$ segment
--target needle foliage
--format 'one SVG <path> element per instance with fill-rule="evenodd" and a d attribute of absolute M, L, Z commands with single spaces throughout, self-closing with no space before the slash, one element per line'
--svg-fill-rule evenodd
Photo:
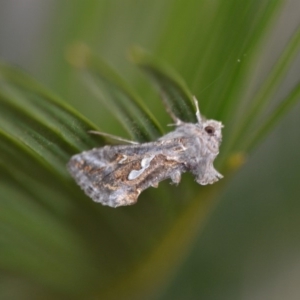
<path fill-rule="evenodd" d="M 0 231 L 0 266 L 3 289 L 0 298 L 13 295 L 18 299 L 157 299 L 183 262 L 199 235 L 219 196 L 231 180 L 233 174 L 300 98 L 300 78 L 290 87 L 284 90 L 280 99 L 276 96 L 299 53 L 300 45 L 300 28 L 293 29 L 278 55 L 258 79 L 257 71 L 270 36 L 284 7 L 284 1 L 241 1 L 237 0 L 217 1 L 182 0 L 150 1 L 75 1 L 71 3 L 55 1 L 40 39 L 47 45 L 48 51 L 33 46 L 34 55 L 39 54 L 39 67 L 33 63 L 29 71 L 34 77 L 5 61 L 0 66 Z M 226 178 L 211 186 L 199 187 L 190 176 L 185 176 L 178 187 L 171 186 L 166 182 L 161 183 L 158 189 L 150 189 L 144 192 L 135 206 L 115 209 L 96 204 L 86 197 L 71 179 L 65 167 L 71 155 L 95 147 L 101 147 L 108 142 L 104 138 L 89 134 L 89 130 L 103 131 L 142 142 L 154 140 L 171 129 L 165 125 L 172 122 L 165 112 L 165 106 L 184 121 L 195 122 L 195 113 L 191 99 L 194 94 L 198 98 L 202 115 L 225 123 L 222 147 L 215 166 Z"/>

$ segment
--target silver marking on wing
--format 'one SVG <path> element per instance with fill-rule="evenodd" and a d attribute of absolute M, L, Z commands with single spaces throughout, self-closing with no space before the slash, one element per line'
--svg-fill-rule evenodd
<path fill-rule="evenodd" d="M 156 155 L 151 155 L 153 156 L 147 157 L 142 159 L 141 164 L 141 169 L 139 170 L 133 170 L 129 173 L 128 178 L 128 180 L 133 180 L 140 176 L 145 170 L 149 167 L 152 160 L 155 156 Z"/>

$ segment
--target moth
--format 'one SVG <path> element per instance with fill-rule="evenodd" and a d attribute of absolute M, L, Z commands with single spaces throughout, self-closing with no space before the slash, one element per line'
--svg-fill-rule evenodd
<path fill-rule="evenodd" d="M 213 166 L 214 160 L 218 154 L 222 138 L 222 123 L 214 120 L 206 120 L 201 116 L 196 98 L 193 97 L 196 110 L 197 123 L 186 123 L 177 118 L 173 113 L 168 111 L 175 123 L 175 130 L 163 136 L 156 141 L 145 143 L 137 143 L 103 133 L 98 134 L 115 138 L 120 141 L 129 143 L 124 145 L 108 146 L 97 148 L 72 156 L 67 166 L 71 175 L 86 194 L 96 202 L 112 207 L 117 207 L 135 204 L 141 192 L 150 187 L 158 187 L 159 182 L 168 178 L 176 185 L 180 182 L 182 173 L 191 172 L 195 177 L 196 182 L 202 185 L 212 184 L 223 177 Z"/>

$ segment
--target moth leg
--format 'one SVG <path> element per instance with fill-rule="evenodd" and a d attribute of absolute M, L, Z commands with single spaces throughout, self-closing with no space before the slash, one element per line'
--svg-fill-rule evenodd
<path fill-rule="evenodd" d="M 204 175 L 199 175 L 196 179 L 197 183 L 201 184 L 202 185 L 212 184 L 222 178 L 223 178 L 223 174 L 222 176 L 217 170 L 216 171 L 212 165 L 205 170 Z"/>
<path fill-rule="evenodd" d="M 172 183 L 177 185 L 178 184 L 180 183 L 181 177 L 181 172 L 179 171 L 175 171 L 170 177 L 172 181 Z"/>
<path fill-rule="evenodd" d="M 152 187 L 157 188 L 158 188 L 159 184 L 158 182 L 155 182 L 151 184 Z"/>
<path fill-rule="evenodd" d="M 117 198 L 115 195 L 109 199 L 109 203 L 107 204 L 102 203 L 105 205 L 107 205 L 113 207 L 125 206 L 132 205 L 136 203 L 141 192 L 141 190 L 137 189 L 135 191 L 125 192 L 126 193 L 115 192 L 118 193 Z"/>
<path fill-rule="evenodd" d="M 106 133 L 105 133 L 91 130 L 87 132 L 93 134 L 103 136 L 119 141 L 124 142 L 130 144 L 140 144 L 137 142 L 126 139 L 113 135 Z"/>

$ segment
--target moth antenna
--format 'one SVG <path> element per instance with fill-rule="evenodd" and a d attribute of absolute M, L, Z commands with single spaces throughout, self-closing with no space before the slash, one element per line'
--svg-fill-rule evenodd
<path fill-rule="evenodd" d="M 108 137 L 115 140 L 120 141 L 131 144 L 135 144 L 136 145 L 140 143 L 133 141 L 129 140 L 113 135 L 106 133 L 105 133 L 91 130 L 89 131 L 88 132 L 88 133 L 102 136 Z"/>
<path fill-rule="evenodd" d="M 193 97 L 193 101 L 196 108 L 196 116 L 198 123 L 202 123 L 202 120 L 200 112 L 199 107 L 198 101 L 194 95 Z"/>
<path fill-rule="evenodd" d="M 162 91 L 162 96 L 161 98 L 166 110 L 166 111 L 172 119 L 174 122 L 173 126 L 179 126 L 183 124 L 184 122 L 177 117 L 175 115 L 172 111 L 170 106 L 168 104 L 164 97 L 164 93 Z"/>
<path fill-rule="evenodd" d="M 166 110 L 167 112 L 170 116 L 174 122 L 175 123 L 170 125 L 172 126 L 179 126 L 183 123 L 180 119 L 176 117 L 172 111 L 166 106 Z"/>

